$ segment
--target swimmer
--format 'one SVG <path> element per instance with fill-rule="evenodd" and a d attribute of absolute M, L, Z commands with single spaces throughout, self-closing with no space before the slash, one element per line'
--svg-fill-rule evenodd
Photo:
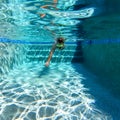
<path fill-rule="evenodd" d="M 51 59 L 56 48 L 60 49 L 60 50 L 64 49 L 65 45 L 64 47 L 64 43 L 65 39 L 61 37 L 57 38 L 55 43 L 52 47 L 46 62 L 45 65 L 47 68 L 49 66 Z"/>

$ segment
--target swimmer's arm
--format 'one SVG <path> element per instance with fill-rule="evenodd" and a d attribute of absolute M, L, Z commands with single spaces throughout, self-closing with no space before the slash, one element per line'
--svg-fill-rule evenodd
<path fill-rule="evenodd" d="M 47 60 L 45 64 L 45 66 L 49 66 L 50 61 L 54 52 L 56 48 L 56 42 L 52 47 L 51 51 L 50 52 Z"/>

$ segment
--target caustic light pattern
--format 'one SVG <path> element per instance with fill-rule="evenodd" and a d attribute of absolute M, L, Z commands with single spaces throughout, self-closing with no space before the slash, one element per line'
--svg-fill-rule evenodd
<path fill-rule="evenodd" d="M 25 64 L 15 69 L 7 75 L 4 76 L 0 81 L 0 120 L 54 120 L 91 120 L 95 118 L 95 120 L 111 120 L 111 117 L 101 111 L 94 106 L 95 101 L 93 97 L 87 92 L 89 91 L 82 83 L 82 81 L 86 79 L 83 75 L 76 72 L 72 64 L 67 64 L 67 65 L 60 63 L 62 64 L 56 65 L 58 64 L 53 64 L 49 67 L 44 67 L 44 65 L 42 65 L 35 63 L 31 63 L 33 64 L 28 63 L 27 65 Z M 76 64 L 81 69 L 80 65 Z M 67 71 L 66 69 L 67 66 Z"/>

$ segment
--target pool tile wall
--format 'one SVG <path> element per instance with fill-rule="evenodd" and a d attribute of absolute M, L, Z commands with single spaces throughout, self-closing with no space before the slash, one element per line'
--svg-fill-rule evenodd
<path fill-rule="evenodd" d="M 100 76 L 100 79 L 97 81 L 100 83 L 111 91 L 115 96 L 120 97 L 120 66 L 120 43 L 110 43 L 108 44 L 95 44 L 83 45 L 82 50 L 83 48 L 84 65 L 88 67 L 91 71 Z"/>
<path fill-rule="evenodd" d="M 25 54 L 25 47 L 26 46 L 17 44 L 3 43 L 1 41 L 0 46 L 0 75 L 1 75 L 5 74 L 9 72 L 9 70 L 13 69 L 14 66 L 22 64 L 24 62 Z"/>

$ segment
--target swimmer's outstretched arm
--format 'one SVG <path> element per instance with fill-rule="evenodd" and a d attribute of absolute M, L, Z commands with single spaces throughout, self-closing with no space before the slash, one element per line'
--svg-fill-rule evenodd
<path fill-rule="evenodd" d="M 45 65 L 46 66 L 48 67 L 50 63 L 52 56 L 56 48 L 56 42 L 52 47 L 48 57 L 46 62 Z"/>

